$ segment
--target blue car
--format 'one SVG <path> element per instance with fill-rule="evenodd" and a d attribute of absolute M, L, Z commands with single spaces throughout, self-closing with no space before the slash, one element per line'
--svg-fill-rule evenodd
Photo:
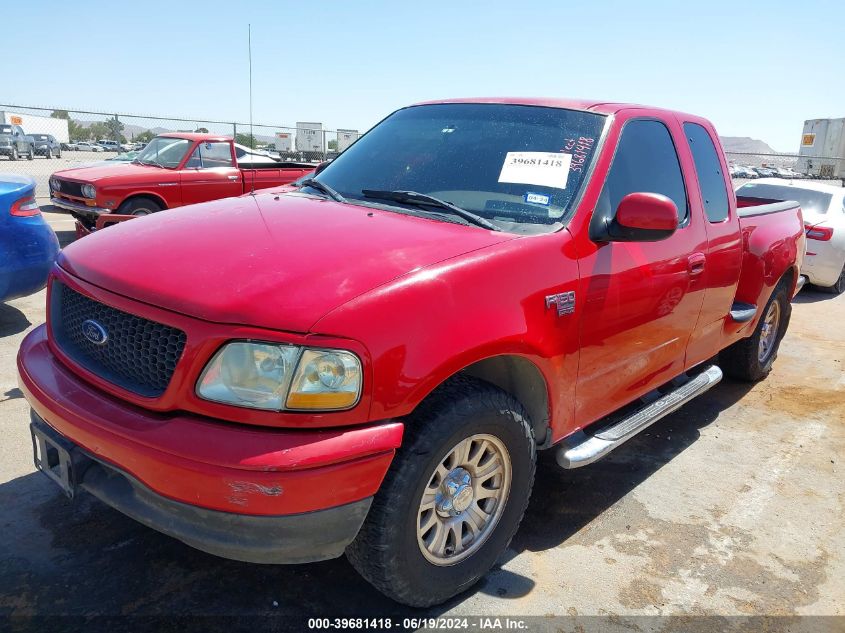
<path fill-rule="evenodd" d="M 35 182 L 31 178 L 0 173 L 0 301 L 5 301 L 37 292 L 45 286 L 49 272 L 59 250 L 59 242 L 54 232 L 44 219 L 34 198 Z"/>

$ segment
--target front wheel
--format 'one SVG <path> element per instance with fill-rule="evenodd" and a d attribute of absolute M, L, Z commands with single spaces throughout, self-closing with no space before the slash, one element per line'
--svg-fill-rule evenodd
<path fill-rule="evenodd" d="M 527 416 L 520 403 L 490 384 L 461 376 L 440 387 L 406 419 L 406 436 L 359 533 L 347 550 L 347 557 L 360 574 L 385 595 L 403 604 L 420 607 L 441 603 L 473 585 L 493 566 L 514 535 L 526 509 L 534 479 L 536 450 L 533 432 Z"/>
<path fill-rule="evenodd" d="M 140 216 L 145 216 L 162 210 L 162 206 L 150 198 L 136 198 L 128 200 L 121 204 L 117 212 L 118 214 Z"/>
<path fill-rule="evenodd" d="M 782 280 L 775 289 L 767 303 L 752 335 L 735 343 L 721 352 L 721 365 L 725 372 L 734 379 L 750 382 L 760 381 L 771 371 L 781 341 L 786 332 L 791 314 L 791 305 L 788 294 L 790 285 Z"/>

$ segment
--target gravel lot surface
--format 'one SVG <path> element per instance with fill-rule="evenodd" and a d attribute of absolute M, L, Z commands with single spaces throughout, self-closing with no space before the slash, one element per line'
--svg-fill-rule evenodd
<path fill-rule="evenodd" d="M 770 377 L 752 386 L 725 380 L 712 391 L 657 424 L 597 464 L 573 472 L 557 469 L 550 453 L 542 455 L 533 497 L 519 532 L 497 568 L 478 585 L 445 605 L 414 615 L 614 616 L 605 621 L 628 631 L 644 615 L 845 615 L 845 328 L 845 296 L 835 297 L 809 288 L 796 298 L 791 326 Z M 33 470 L 27 405 L 16 383 L 15 354 L 25 332 L 44 321 L 44 292 L 0 306 L 0 513 L 3 537 L 0 543 L 0 615 L 231 615 L 246 623 L 250 616 L 384 616 L 403 612 L 359 578 L 345 559 L 300 566 L 259 566 L 224 560 L 200 552 L 138 524 L 88 496 L 70 504 L 49 479 Z M 72 239 L 72 223 L 66 215 L 47 213 L 64 243 Z M 844 623 L 842 618 L 822 621 L 818 630 L 833 630 Z M 725 618 L 705 629 L 731 629 L 738 621 Z M 684 621 L 671 620 L 665 627 L 684 631 Z"/>

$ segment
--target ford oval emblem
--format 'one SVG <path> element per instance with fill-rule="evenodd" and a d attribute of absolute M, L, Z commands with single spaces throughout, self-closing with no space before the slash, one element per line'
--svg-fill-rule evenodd
<path fill-rule="evenodd" d="M 105 344 L 108 340 L 108 332 L 101 324 L 94 320 L 89 319 L 82 323 L 82 334 L 87 340 L 96 345 L 101 346 Z"/>

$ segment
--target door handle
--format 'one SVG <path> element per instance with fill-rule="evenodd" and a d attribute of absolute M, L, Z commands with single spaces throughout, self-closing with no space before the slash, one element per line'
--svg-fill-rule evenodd
<path fill-rule="evenodd" d="M 702 253 L 694 253 L 688 257 L 688 268 L 690 276 L 695 276 L 700 274 L 705 270 L 706 256 Z"/>
<path fill-rule="evenodd" d="M 229 175 L 228 178 L 230 180 L 238 180 L 239 178 L 239 176 L 233 175 Z"/>

